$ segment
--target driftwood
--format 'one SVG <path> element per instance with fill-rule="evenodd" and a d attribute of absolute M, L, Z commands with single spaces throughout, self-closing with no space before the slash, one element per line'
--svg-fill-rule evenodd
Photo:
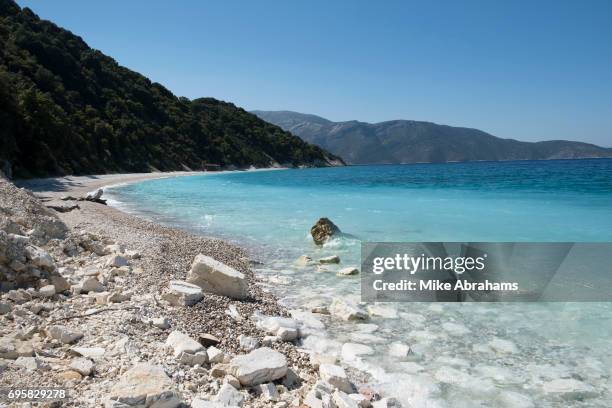
<path fill-rule="evenodd" d="M 65 206 L 55 206 L 51 205 L 46 207 L 54 210 L 58 212 L 64 213 L 69 212 L 76 209 L 80 209 L 79 205 Z"/>
<path fill-rule="evenodd" d="M 108 311 L 124 311 L 140 309 L 140 307 L 136 306 L 129 306 L 131 307 L 115 308 L 109 308 L 99 309 L 88 313 L 76 315 L 72 315 L 52 320 L 48 323 L 55 323 L 61 321 L 69 320 L 77 318 L 84 318 Z"/>

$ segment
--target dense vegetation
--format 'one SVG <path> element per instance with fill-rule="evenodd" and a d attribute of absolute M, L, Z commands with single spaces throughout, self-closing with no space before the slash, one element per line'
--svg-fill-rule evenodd
<path fill-rule="evenodd" d="M 371 124 L 357 121 L 333 122 L 317 116 L 287 111 L 254 111 L 259 117 L 333 153 L 340 155 L 347 163 L 358 164 L 383 164 L 433 162 L 531 160 L 566 159 L 612 157 L 612 149 L 586 143 L 560 140 L 537 142 L 524 142 L 511 139 L 502 139 L 476 129 L 440 125 L 432 123 L 406 120 L 397 120 Z"/>
<path fill-rule="evenodd" d="M 231 104 L 208 98 L 192 100 L 175 96 L 163 86 L 119 65 L 113 59 L 90 47 L 79 37 L 47 21 L 39 19 L 28 7 L 22 9 L 11 0 L 0 0 L 0 160 L 5 171 L 11 169 L 15 177 L 27 177 L 66 174 L 86 174 L 127 171 L 199 169 L 207 162 L 227 166 L 268 166 L 276 162 L 291 165 L 326 165 L 333 156 Z"/>

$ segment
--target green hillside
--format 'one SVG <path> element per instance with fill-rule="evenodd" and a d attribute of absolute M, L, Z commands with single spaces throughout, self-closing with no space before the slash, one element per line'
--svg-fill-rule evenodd
<path fill-rule="evenodd" d="M 37 16 L 28 8 L 21 8 L 11 0 L 0 0 L 0 160 L 5 171 L 10 169 L 15 177 L 163 170 L 200 169 L 206 163 L 243 167 L 252 165 L 262 167 L 278 164 L 297 166 L 320 166 L 335 162 L 334 156 L 231 104 L 210 98 L 191 100 L 173 95 L 169 90 L 138 73 L 121 66 L 111 58 L 90 47 L 79 37 Z"/>

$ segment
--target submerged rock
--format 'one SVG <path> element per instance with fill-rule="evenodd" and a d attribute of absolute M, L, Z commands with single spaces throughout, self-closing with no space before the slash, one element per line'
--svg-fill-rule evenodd
<path fill-rule="evenodd" d="M 369 316 L 368 314 L 361 306 L 344 301 L 339 299 L 335 299 L 332 303 L 330 307 L 330 313 L 334 316 L 346 321 L 363 320 L 367 320 Z"/>
<path fill-rule="evenodd" d="M 340 390 L 346 393 L 353 393 L 353 388 L 351 384 L 348 379 L 347 375 L 344 369 L 338 365 L 326 364 L 321 364 L 319 367 L 319 372 L 321 379 L 325 381 Z"/>
<path fill-rule="evenodd" d="M 330 220 L 324 217 L 319 219 L 316 224 L 312 227 L 310 232 L 315 244 L 319 245 L 323 245 L 329 238 L 338 233 L 340 233 L 340 229 Z"/>
<path fill-rule="evenodd" d="M 245 275 L 233 268 L 203 254 L 198 254 L 194 260 L 187 278 L 187 281 L 200 287 L 205 291 L 237 299 L 245 299 L 248 295 L 248 284 Z"/>
<path fill-rule="evenodd" d="M 333 256 L 330 256 L 322 258 L 319 259 L 319 263 L 322 264 L 336 264 L 340 263 L 340 259 L 339 256 L 335 255 L 331 255 Z"/>
<path fill-rule="evenodd" d="M 351 276 L 358 275 L 359 273 L 359 269 L 355 267 L 347 267 L 339 270 L 337 273 L 338 276 Z"/>

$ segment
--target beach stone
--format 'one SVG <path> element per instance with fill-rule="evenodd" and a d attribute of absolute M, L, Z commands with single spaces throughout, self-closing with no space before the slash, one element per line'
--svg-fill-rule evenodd
<path fill-rule="evenodd" d="M 218 338 L 208 333 L 200 333 L 198 337 L 198 341 L 205 347 L 213 346 L 217 345 L 220 341 Z"/>
<path fill-rule="evenodd" d="M 334 403 L 337 408 L 358 408 L 357 402 L 351 398 L 350 398 L 348 394 L 337 389 L 332 395 L 332 399 Z"/>
<path fill-rule="evenodd" d="M 64 344 L 70 344 L 74 343 L 79 340 L 84 336 L 82 332 L 78 330 L 67 328 L 69 327 L 59 325 L 55 325 L 50 327 L 46 330 L 48 336 L 59 341 Z"/>
<path fill-rule="evenodd" d="M 223 382 L 229 384 L 235 388 L 238 389 L 242 388 L 241 387 L 241 385 L 238 379 L 235 377 L 231 375 L 226 375 L 223 380 Z"/>
<path fill-rule="evenodd" d="M 322 258 L 319 259 L 319 263 L 322 264 L 336 264 L 340 263 L 340 259 L 337 255 L 334 255 L 330 256 Z"/>
<path fill-rule="evenodd" d="M 55 263 L 52 257 L 46 251 L 41 248 L 37 247 L 33 245 L 28 245 L 25 249 L 25 253 L 26 257 L 33 266 L 40 268 L 51 270 L 55 270 Z"/>
<path fill-rule="evenodd" d="M 165 293 L 162 298 L 172 305 L 177 306 L 190 306 L 202 300 L 204 296 L 201 288 L 199 286 L 183 281 L 173 280 L 170 281 L 168 286 L 169 292 Z"/>
<path fill-rule="evenodd" d="M 198 365 L 202 366 L 208 362 L 208 356 L 205 351 L 201 351 L 194 354 L 185 352 L 180 353 L 177 359 L 180 364 L 192 366 Z"/>
<path fill-rule="evenodd" d="M 378 304 L 374 304 L 372 305 L 368 305 L 367 309 L 369 314 L 372 316 L 386 318 L 391 319 L 395 319 L 399 316 L 396 308 L 391 306 L 387 306 Z"/>
<path fill-rule="evenodd" d="M 276 402 L 280 400 L 280 396 L 277 389 L 275 384 L 271 383 L 260 384 L 260 385 L 256 387 L 256 392 L 264 401 L 269 402 Z"/>
<path fill-rule="evenodd" d="M 265 317 L 258 321 L 257 327 L 274 336 L 276 336 L 283 341 L 292 341 L 298 338 L 298 323 L 295 319 L 277 316 L 268 316 L 270 317 Z"/>
<path fill-rule="evenodd" d="M 108 254 L 122 254 L 125 252 L 125 248 L 123 245 L 119 244 L 109 244 L 104 247 L 104 252 Z"/>
<path fill-rule="evenodd" d="M 188 335 L 177 330 L 171 332 L 167 339 L 165 344 L 173 349 L 174 357 L 179 357 L 183 353 L 195 354 L 195 353 L 203 351 L 205 352 L 204 347 L 200 343 L 188 336 Z"/>
<path fill-rule="evenodd" d="M 47 285 L 42 287 L 41 287 L 38 292 L 41 297 L 52 297 L 55 295 L 56 291 L 55 286 L 53 285 Z"/>
<path fill-rule="evenodd" d="M 103 357 L 105 353 L 105 349 L 101 347 L 74 347 L 70 349 L 70 350 L 79 355 L 87 358 L 96 359 Z"/>
<path fill-rule="evenodd" d="M 240 407 L 244 404 L 245 396 L 231 385 L 226 383 L 221 386 L 219 391 L 215 397 L 214 396 L 214 401 L 219 402 L 225 406 L 236 406 Z"/>
<path fill-rule="evenodd" d="M 203 254 L 199 254 L 195 258 L 193 262 L 187 278 L 187 282 L 197 285 L 206 291 L 237 299 L 245 299 L 248 295 L 248 284 L 245 275 L 231 267 Z"/>
<path fill-rule="evenodd" d="M 313 366 L 313 367 L 317 369 L 322 364 L 335 364 L 338 360 L 336 356 L 332 355 L 323 354 L 315 353 L 311 353 L 310 356 L 310 362 Z"/>
<path fill-rule="evenodd" d="M 85 377 L 90 375 L 94 368 L 94 365 L 92 361 L 86 358 L 77 358 L 72 361 L 69 368 L 79 373 Z"/>
<path fill-rule="evenodd" d="M 96 278 L 94 277 L 90 277 L 85 279 L 84 279 L 80 286 L 80 291 L 85 293 L 94 292 L 103 292 L 105 289 L 104 285 Z"/>
<path fill-rule="evenodd" d="M 340 229 L 330 220 L 324 217 L 319 219 L 311 228 L 310 232 L 314 242 L 318 245 L 323 245 L 329 238 L 338 233 L 340 233 Z"/>
<path fill-rule="evenodd" d="M 129 264 L 128 260 L 124 257 L 120 255 L 114 255 L 109 258 L 105 264 L 106 267 L 113 267 L 117 268 L 122 267 L 130 265 Z"/>
<path fill-rule="evenodd" d="M 150 321 L 153 326 L 164 330 L 170 328 L 170 323 L 168 319 L 164 317 L 158 317 L 150 320 Z"/>
<path fill-rule="evenodd" d="M 574 399 L 591 398 L 597 396 L 598 394 L 597 390 L 591 385 L 575 379 L 557 379 L 544 383 L 542 387 L 544 392 L 547 394 L 554 394 L 566 399 Z"/>
<path fill-rule="evenodd" d="M 351 276 L 358 275 L 359 273 L 359 269 L 355 267 L 347 267 L 339 270 L 337 273 L 338 276 Z"/>
<path fill-rule="evenodd" d="M 341 391 L 349 394 L 353 392 L 353 388 L 351 384 L 348 379 L 347 375 L 344 369 L 338 365 L 326 364 L 321 364 L 319 367 L 319 373 L 322 380 L 327 382 Z"/>
<path fill-rule="evenodd" d="M 244 335 L 240 335 L 239 340 L 240 348 L 243 349 L 247 351 L 251 351 L 256 349 L 259 347 L 259 343 L 257 339 L 255 338 Z"/>
<path fill-rule="evenodd" d="M 229 364 L 223 364 L 219 363 L 211 367 L 210 374 L 213 377 L 218 378 L 225 377 L 228 373 L 230 369 L 230 368 Z"/>
<path fill-rule="evenodd" d="M 16 338 L 9 336 L 0 336 L 0 358 L 7 359 L 16 359 L 20 357 L 29 357 L 34 356 L 34 349 L 31 341 L 20 340 Z"/>
<path fill-rule="evenodd" d="M 167 376 L 162 367 L 145 363 L 138 363 L 122 375 L 119 381 L 112 387 L 108 399 L 111 401 L 116 401 L 131 407 L 162 408 L 173 408 L 178 407 L 181 403 L 181 398 L 170 378 Z"/>
<path fill-rule="evenodd" d="M 312 264 L 313 261 L 311 257 L 306 255 L 301 255 L 294 263 L 295 265 L 300 266 L 307 266 L 311 264 Z"/>
<path fill-rule="evenodd" d="M 26 369 L 28 371 L 34 371 L 40 368 L 41 364 L 39 359 L 35 357 L 27 357 L 21 356 L 16 359 L 15 362 L 16 365 Z"/>
<path fill-rule="evenodd" d="M 369 317 L 368 313 L 364 310 L 361 306 L 344 301 L 339 299 L 335 299 L 332 303 L 330 307 L 330 313 L 334 316 L 343 320 L 348 321 L 367 320 Z"/>
<path fill-rule="evenodd" d="M 284 355 L 267 347 L 263 347 L 255 350 L 246 355 L 242 355 L 235 357 L 230 361 L 229 366 L 230 371 L 240 382 L 244 386 L 252 386 L 267 382 L 273 381 L 283 377 L 287 371 L 287 361 Z"/>
<path fill-rule="evenodd" d="M 207 350 L 208 357 L 211 364 L 220 363 L 222 363 L 224 359 L 225 355 L 224 355 L 223 351 L 213 346 L 209 346 Z"/>
<path fill-rule="evenodd" d="M 57 293 L 61 293 L 70 290 L 70 284 L 66 278 L 59 274 L 52 274 L 49 278 L 50 283 L 55 287 L 56 294 Z"/>

